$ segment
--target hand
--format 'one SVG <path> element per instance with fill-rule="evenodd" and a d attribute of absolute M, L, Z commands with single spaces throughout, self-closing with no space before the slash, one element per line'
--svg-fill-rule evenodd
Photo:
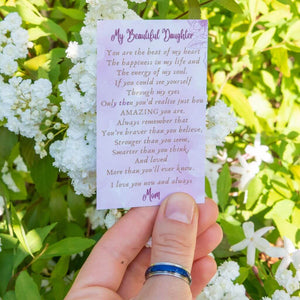
<path fill-rule="evenodd" d="M 194 299 L 202 290 L 216 272 L 216 264 L 213 258 L 207 255 L 218 245 L 222 238 L 222 230 L 216 222 L 218 214 L 217 206 L 212 200 L 207 198 L 205 204 L 196 205 L 192 197 L 184 193 L 175 193 L 166 198 L 159 207 L 153 207 L 133 208 L 112 227 L 106 233 L 96 245 L 78 275 L 65 300 L 73 300 L 77 299 L 92 300 L 96 299 L 111 300 L 131 299 L 140 300 L 162 299 L 167 300 L 185 300 Z M 149 278 L 145 283 L 144 275 L 146 270 L 152 263 L 169 262 L 181 265 L 190 271 L 192 276 L 192 283 L 190 287 L 185 281 L 175 277 L 162 275 Z M 152 235 L 152 248 L 143 247 Z"/>

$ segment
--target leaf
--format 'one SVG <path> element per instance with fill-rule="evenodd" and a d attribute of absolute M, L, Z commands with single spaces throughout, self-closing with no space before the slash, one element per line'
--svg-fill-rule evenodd
<path fill-rule="evenodd" d="M 13 266 L 14 256 L 13 252 L 3 251 L 1 252 L 0 253 L 0 276 L 1 280 L 0 281 L 0 295 L 3 295 L 5 292 L 7 288 L 7 286 L 13 273 Z"/>
<path fill-rule="evenodd" d="M 25 21 L 31 24 L 38 25 L 40 25 L 45 19 L 39 12 L 37 8 L 28 1 L 26 0 L 17 0 L 17 5 L 16 5 L 18 13 L 22 18 Z"/>
<path fill-rule="evenodd" d="M 16 135 L 8 130 L 8 129 L 4 127 L 0 127 L 0 168 L 6 159 L 7 160 L 12 150 L 17 143 L 18 141 L 18 139 Z"/>
<path fill-rule="evenodd" d="M 226 234 L 228 240 L 231 246 L 239 242 L 245 238 L 244 235 L 241 225 L 236 225 L 229 222 L 227 220 L 221 219 L 220 222 L 221 226 L 223 230 L 224 234 Z"/>
<path fill-rule="evenodd" d="M 229 194 L 231 187 L 232 181 L 229 168 L 227 163 L 224 165 L 217 181 L 217 192 L 220 208 L 221 206 L 222 211 L 224 211 L 228 203 L 229 195 Z"/>
<path fill-rule="evenodd" d="M 249 272 L 249 267 L 240 267 L 239 271 L 240 275 L 238 277 L 235 281 L 235 283 L 242 284 L 243 284 L 243 282 L 247 279 Z"/>
<path fill-rule="evenodd" d="M 289 77 L 290 77 L 290 69 L 288 63 L 288 56 L 287 51 L 285 48 L 281 47 L 279 48 L 277 48 L 271 49 L 272 61 L 272 63 L 279 67 L 280 70 L 284 76 Z"/>
<path fill-rule="evenodd" d="M 85 250 L 89 248 L 95 244 L 95 241 L 87 238 L 75 237 L 70 237 L 62 240 L 49 246 L 45 253 L 41 256 L 43 259 L 58 256 L 71 255 Z"/>
<path fill-rule="evenodd" d="M 298 239 L 297 241 L 297 236 L 299 233 L 300 229 L 295 225 L 285 220 L 278 215 L 274 216 L 273 215 L 273 219 L 279 232 L 281 237 L 285 236 L 289 238 L 296 247 L 300 247 L 300 243 Z"/>
<path fill-rule="evenodd" d="M 188 0 L 189 11 L 188 18 L 191 19 L 200 19 L 201 17 L 200 5 L 198 1 L 196 0 Z"/>
<path fill-rule="evenodd" d="M 165 19 L 168 13 L 169 9 L 169 1 L 161 0 L 157 0 L 159 16 L 159 18 L 164 19 Z"/>
<path fill-rule="evenodd" d="M 13 230 L 21 244 L 25 251 L 31 255 L 32 257 L 33 255 L 29 246 L 29 245 L 24 228 L 21 221 L 18 216 L 13 205 L 11 204 L 11 215 Z"/>
<path fill-rule="evenodd" d="M 19 240 L 14 237 L 10 235 L 6 234 L 0 233 L 0 237 L 2 244 L 1 248 L 4 249 L 8 249 L 15 248 L 18 242 L 18 241 Z"/>
<path fill-rule="evenodd" d="M 239 5 L 238 3 L 233 0 L 216 0 L 217 4 L 218 3 L 225 8 L 234 13 L 241 14 L 243 13 L 243 11 Z"/>
<path fill-rule="evenodd" d="M 70 209 L 72 215 L 78 223 L 79 224 L 82 226 L 84 226 L 85 222 L 85 218 L 84 213 L 86 209 L 85 204 L 84 197 L 80 195 L 75 194 L 75 193 L 72 188 L 72 187 L 69 186 L 68 190 L 67 199 L 68 205 Z"/>
<path fill-rule="evenodd" d="M 4 295 L 3 300 L 17 300 L 16 295 L 15 297 L 15 292 L 10 290 L 11 291 L 9 291 Z"/>
<path fill-rule="evenodd" d="M 254 177 L 250 182 L 247 189 L 248 189 L 248 195 L 246 205 L 246 209 L 249 210 L 250 210 L 257 201 L 264 187 L 264 186 L 261 181 L 258 177 Z"/>
<path fill-rule="evenodd" d="M 20 173 L 14 170 L 12 170 L 11 173 L 12 178 L 16 186 L 18 187 L 19 191 L 17 192 L 10 191 L 10 199 L 13 200 L 26 200 L 27 198 L 27 191 L 24 179 L 23 178 L 20 174 Z"/>
<path fill-rule="evenodd" d="M 49 58 L 47 54 L 42 54 L 35 57 L 24 62 L 24 66 L 27 70 L 32 71 L 38 71 L 38 69 L 46 63 L 49 59 Z"/>
<path fill-rule="evenodd" d="M 207 196 L 208 197 L 212 199 L 213 195 L 212 197 L 212 193 L 210 183 L 207 177 L 205 177 L 205 193 Z"/>
<path fill-rule="evenodd" d="M 35 152 L 34 147 L 35 143 L 33 139 L 30 139 L 22 136 L 21 138 L 20 136 L 20 153 L 24 160 L 24 161 L 29 168 L 31 168 L 35 160 L 39 160 L 40 159 L 38 155 Z"/>
<path fill-rule="evenodd" d="M 67 204 L 61 191 L 57 189 L 51 191 L 49 206 L 50 210 L 50 217 L 52 222 L 59 222 L 65 220 L 67 217 Z"/>
<path fill-rule="evenodd" d="M 293 23 L 293 24 L 288 27 L 288 30 L 285 36 L 285 39 L 288 40 L 300 40 L 299 31 L 300 33 L 300 20 L 298 20 Z"/>
<path fill-rule="evenodd" d="M 31 175 L 33 180 L 36 185 L 37 190 L 43 197 L 48 198 L 55 182 L 56 182 L 58 171 L 52 164 L 53 164 L 53 160 L 50 156 L 46 156 L 46 157 L 40 160 L 35 161 L 32 167 L 31 171 Z"/>
<path fill-rule="evenodd" d="M 224 86 L 222 93 L 226 96 L 233 106 L 236 113 L 244 119 L 246 123 L 246 125 L 254 129 L 256 129 L 256 132 L 261 132 L 261 129 L 258 121 L 256 118 L 251 106 L 248 101 L 246 97 L 244 95 L 240 90 L 240 89 L 228 83 Z"/>
<path fill-rule="evenodd" d="M 271 42 L 274 35 L 276 31 L 276 28 L 274 27 L 268 30 L 263 32 L 259 37 L 256 42 L 253 49 L 255 53 L 257 53 L 265 49 Z"/>
<path fill-rule="evenodd" d="M 65 42 L 68 42 L 67 34 L 66 33 L 61 26 L 60 26 L 50 19 L 45 19 L 47 20 L 43 21 L 41 25 L 43 29 L 46 32 L 50 33 L 57 37 L 59 39 Z"/>
<path fill-rule="evenodd" d="M 41 299 L 38 288 L 36 284 L 26 271 L 22 271 L 18 277 L 16 281 L 15 290 L 16 297 L 17 299 L 28 300 L 37 300 Z"/>
<path fill-rule="evenodd" d="M 49 36 L 50 34 L 49 32 L 45 32 L 42 28 L 38 27 L 32 27 L 34 28 L 29 28 L 28 31 L 29 37 L 29 41 L 34 41 L 42 37 Z"/>
<path fill-rule="evenodd" d="M 64 278 L 68 271 L 70 258 L 69 256 L 62 256 L 59 260 L 55 266 L 55 267 L 51 274 L 51 279 Z"/>
<path fill-rule="evenodd" d="M 79 9 L 69 8 L 65 8 L 61 6 L 57 6 L 56 8 L 64 14 L 76 20 L 78 20 L 83 21 L 85 17 L 85 14 L 83 10 Z"/>
<path fill-rule="evenodd" d="M 286 220 L 291 216 L 293 209 L 295 205 L 294 201 L 288 200 L 283 200 L 275 203 L 275 204 L 272 208 L 264 217 L 266 219 L 271 219 L 277 215 Z"/>
<path fill-rule="evenodd" d="M 43 242 L 50 232 L 56 225 L 56 223 L 53 223 L 53 224 L 46 226 L 42 228 L 37 228 L 32 230 L 28 232 L 26 236 L 29 244 L 30 250 L 31 248 L 32 253 L 34 253 L 40 250 L 43 246 Z"/>
<path fill-rule="evenodd" d="M 172 1 L 177 8 L 183 12 L 185 11 L 185 9 L 184 0 L 172 0 Z"/>

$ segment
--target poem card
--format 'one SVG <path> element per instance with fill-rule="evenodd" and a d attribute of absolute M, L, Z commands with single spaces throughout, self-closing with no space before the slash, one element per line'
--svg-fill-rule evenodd
<path fill-rule="evenodd" d="M 140 20 L 106 20 L 98 21 L 97 38 L 97 209 L 103 209 L 158 205 L 168 195 L 175 192 L 186 192 L 193 196 L 198 203 L 204 202 L 205 186 L 204 164 L 205 160 L 205 125 L 207 58 L 207 20 L 156 20 L 152 21 Z"/>

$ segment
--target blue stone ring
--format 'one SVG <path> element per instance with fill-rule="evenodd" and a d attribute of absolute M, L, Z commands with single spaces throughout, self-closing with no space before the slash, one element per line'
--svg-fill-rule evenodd
<path fill-rule="evenodd" d="M 167 262 L 161 262 L 153 264 L 146 270 L 145 275 L 146 280 L 152 276 L 163 275 L 173 276 L 181 279 L 185 281 L 190 285 L 192 281 L 191 275 L 189 271 L 179 265 Z"/>

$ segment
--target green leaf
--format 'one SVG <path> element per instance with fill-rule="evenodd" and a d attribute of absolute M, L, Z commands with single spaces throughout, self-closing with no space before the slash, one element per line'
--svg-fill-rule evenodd
<path fill-rule="evenodd" d="M 268 30 L 263 32 L 259 37 L 256 42 L 253 49 L 255 53 L 257 53 L 265 49 L 271 42 L 274 35 L 276 31 L 276 28 L 274 27 Z"/>
<path fill-rule="evenodd" d="M 29 168 L 31 168 L 35 160 L 39 160 L 39 156 L 35 153 L 34 147 L 35 143 L 33 139 L 31 139 L 24 137 L 20 137 L 20 153 L 24 160 L 24 161 Z"/>
<path fill-rule="evenodd" d="M 55 266 L 55 267 L 51 274 L 51 279 L 64 278 L 68 271 L 70 258 L 69 256 L 62 256 L 59 260 Z"/>
<path fill-rule="evenodd" d="M 276 65 L 280 70 L 284 76 L 289 77 L 290 77 L 290 70 L 288 62 L 288 54 L 286 49 L 282 47 L 278 48 L 271 49 L 272 61 L 272 63 Z"/>
<path fill-rule="evenodd" d="M 67 217 L 67 204 L 61 191 L 57 189 L 51 191 L 49 206 L 50 210 L 50 218 L 52 222 L 59 222 L 65 220 Z"/>
<path fill-rule="evenodd" d="M 205 192 L 207 196 L 208 197 L 212 199 L 213 195 L 212 197 L 212 193 L 210 183 L 207 177 L 205 177 Z"/>
<path fill-rule="evenodd" d="M 7 160 L 12 150 L 17 143 L 18 141 L 18 139 L 16 135 L 8 130 L 8 129 L 4 127 L 0 127 L 0 168 L 6 159 Z"/>
<path fill-rule="evenodd" d="M 32 167 L 31 171 L 31 175 L 33 180 L 36 185 L 37 190 L 43 197 L 48 198 L 55 182 L 56 182 L 58 171 L 52 164 L 53 164 L 53 160 L 50 156 L 46 156 L 46 157 L 40 160 L 35 161 Z"/>
<path fill-rule="evenodd" d="M 7 234 L 0 233 L 0 237 L 2 244 L 1 248 L 4 249 L 10 249 L 15 248 L 18 242 L 18 241 L 19 240 L 14 237 Z"/>
<path fill-rule="evenodd" d="M 9 291 L 4 295 L 3 300 L 17 300 L 16 296 L 14 291 Z"/>
<path fill-rule="evenodd" d="M 254 129 L 258 132 L 262 132 L 258 121 L 247 99 L 244 95 L 240 90 L 240 89 L 228 83 L 224 86 L 222 93 L 226 96 L 233 106 L 236 113 L 244 119 L 246 123 L 246 125 Z"/>
<path fill-rule="evenodd" d="M 286 40 L 300 40 L 299 31 L 300 33 L 300 20 L 298 20 L 293 23 L 293 24 L 288 27 L 288 30 L 285 37 Z"/>
<path fill-rule="evenodd" d="M 230 11 L 234 13 L 241 14 L 244 12 L 242 10 L 238 3 L 233 0 L 216 0 L 215 2 L 219 3 L 222 6 Z"/>
<path fill-rule="evenodd" d="M 80 195 L 76 195 L 72 188 L 69 185 L 67 197 L 68 206 L 69 206 L 72 217 L 77 221 L 77 223 L 84 227 L 85 224 L 85 218 L 84 214 L 86 209 L 85 204 L 84 197 Z"/>
<path fill-rule="evenodd" d="M 297 239 L 300 229 L 295 225 L 289 222 L 282 218 L 278 215 L 274 215 L 276 216 L 273 216 L 273 219 L 279 232 L 281 237 L 285 236 L 289 238 L 296 247 L 299 247 L 300 245 L 299 239 Z"/>
<path fill-rule="evenodd" d="M 188 18 L 191 19 L 199 19 L 201 18 L 201 14 L 200 5 L 198 1 L 196 0 L 188 0 L 189 11 Z"/>
<path fill-rule="evenodd" d="M 246 205 L 246 209 L 248 210 L 252 208 L 252 207 L 257 201 L 264 187 L 264 186 L 259 178 L 256 175 L 250 182 L 247 189 L 248 189 L 248 195 Z"/>
<path fill-rule="evenodd" d="M 85 14 L 83 10 L 79 9 L 69 8 L 65 8 L 61 6 L 57 6 L 56 8 L 64 14 L 76 20 L 78 20 L 83 21 L 85 17 Z"/>
<path fill-rule="evenodd" d="M 29 244 L 30 250 L 31 248 L 32 253 L 34 253 L 42 249 L 44 240 L 48 235 L 52 229 L 56 226 L 56 222 L 52 224 L 42 228 L 37 228 L 32 230 L 28 232 L 26 236 Z"/>
<path fill-rule="evenodd" d="M 239 276 L 235 281 L 235 283 L 242 284 L 243 284 L 243 282 L 247 279 L 249 272 L 249 267 L 240 267 L 239 271 L 240 275 Z"/>
<path fill-rule="evenodd" d="M 27 198 L 27 191 L 24 179 L 23 178 L 20 174 L 20 173 L 14 170 L 12 170 L 11 173 L 12 178 L 16 186 L 18 187 L 19 191 L 17 192 L 10 191 L 10 199 L 13 200 L 26 200 Z"/>
<path fill-rule="evenodd" d="M 13 205 L 11 204 L 11 215 L 13 230 L 21 244 L 25 251 L 31 255 L 32 257 L 33 255 L 29 246 L 29 245 L 24 228 L 21 221 L 18 216 Z"/>
<path fill-rule="evenodd" d="M 41 27 L 42 25 L 43 30 L 46 30 L 44 31 L 52 34 L 59 39 L 65 42 L 68 42 L 67 34 L 66 33 L 61 26 L 60 26 L 50 19 L 46 19 L 46 20 L 42 22 Z"/>
<path fill-rule="evenodd" d="M 229 194 L 231 187 L 232 181 L 229 168 L 227 163 L 224 165 L 217 181 L 217 192 L 220 208 L 221 206 L 222 211 L 224 211 L 228 203 L 229 198 Z"/>
<path fill-rule="evenodd" d="M 49 246 L 45 253 L 40 257 L 45 258 L 49 258 L 57 256 L 71 255 L 85 250 L 89 248 L 95 244 L 95 241 L 87 238 L 75 237 L 69 237 L 71 238 L 66 238 L 60 241 Z"/>
<path fill-rule="evenodd" d="M 273 217 L 280 216 L 280 218 L 287 220 L 291 215 L 293 211 L 293 209 L 295 205 L 294 201 L 290 200 L 283 200 L 275 203 L 275 204 L 272 208 L 264 217 L 266 219 L 272 219 Z"/>
<path fill-rule="evenodd" d="M 28 31 L 29 37 L 29 41 L 34 41 L 42 37 L 49 36 L 50 34 L 49 32 L 45 32 L 42 28 L 38 27 L 32 27 L 34 28 L 29 28 Z"/>
<path fill-rule="evenodd" d="M 37 8 L 33 5 L 32 5 L 30 1 L 24 0 L 17 0 L 16 3 L 17 10 L 19 14 L 22 18 L 25 21 L 31 24 L 38 25 L 40 25 L 45 19 L 39 12 Z"/>
<path fill-rule="evenodd" d="M 169 1 L 161 0 L 157 0 L 158 6 L 159 16 L 161 19 L 165 19 L 167 15 L 169 8 Z"/>
<path fill-rule="evenodd" d="M 38 71 L 38 69 L 44 65 L 49 59 L 48 55 L 46 54 L 42 54 L 35 57 L 24 62 L 24 66 L 27 70 L 32 72 L 33 71 Z"/>
<path fill-rule="evenodd" d="M 38 288 L 36 284 L 26 271 L 22 271 L 18 277 L 16 281 L 15 290 L 16 297 L 17 299 L 28 300 L 37 300 L 41 299 Z"/>
<path fill-rule="evenodd" d="M 185 9 L 184 0 L 172 0 L 172 1 L 177 8 L 183 12 L 185 11 Z"/>
<path fill-rule="evenodd" d="M 224 234 L 226 234 L 228 241 L 229 242 L 231 246 L 239 242 L 245 238 L 241 225 L 236 225 L 226 220 L 222 219 L 220 221 L 221 226 L 223 230 Z"/>
<path fill-rule="evenodd" d="M 3 296 L 7 288 L 7 286 L 13 273 L 13 268 L 14 254 L 11 252 L 3 251 L 1 252 L 0 253 L 0 279 L 1 277 L 0 284 L 0 296 Z"/>

